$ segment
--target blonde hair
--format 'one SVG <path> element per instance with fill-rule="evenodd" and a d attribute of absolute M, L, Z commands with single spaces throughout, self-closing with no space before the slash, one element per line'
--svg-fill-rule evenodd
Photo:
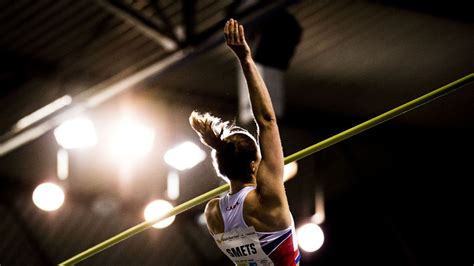
<path fill-rule="evenodd" d="M 247 181 L 251 178 L 252 170 L 250 164 L 253 161 L 257 160 L 259 151 L 256 139 L 245 129 L 234 124 L 236 123 L 229 121 L 222 121 L 222 119 L 207 113 L 201 113 L 193 111 L 189 117 L 189 121 L 191 126 L 200 138 L 201 142 L 212 149 L 213 164 L 216 171 L 219 176 L 225 179 L 238 179 L 243 181 Z"/>

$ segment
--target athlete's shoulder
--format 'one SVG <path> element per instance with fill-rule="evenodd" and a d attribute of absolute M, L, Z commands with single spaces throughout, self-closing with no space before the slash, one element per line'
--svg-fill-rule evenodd
<path fill-rule="evenodd" d="M 211 219 L 216 215 L 214 214 L 220 213 L 219 203 L 219 199 L 217 198 L 213 198 L 215 199 L 211 199 L 206 205 L 205 210 L 205 215 L 207 220 Z"/>
<path fill-rule="evenodd" d="M 224 230 L 224 226 L 222 216 L 220 212 L 219 204 L 219 200 L 218 198 L 214 198 L 207 203 L 205 210 L 205 215 L 208 228 L 211 233 L 214 234 L 222 233 Z"/>

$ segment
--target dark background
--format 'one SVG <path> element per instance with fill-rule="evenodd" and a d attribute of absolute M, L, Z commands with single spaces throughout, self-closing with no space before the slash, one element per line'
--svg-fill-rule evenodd
<path fill-rule="evenodd" d="M 254 53 L 262 42 L 262 31 L 268 33 L 268 25 L 288 25 L 274 18 L 286 11 L 302 29 L 293 52 L 290 44 L 295 40 L 290 32 L 266 40 L 265 56 L 289 60 L 285 73 L 285 112 L 279 121 L 285 155 L 291 154 L 473 72 L 474 68 L 474 20 L 467 2 L 381 1 L 94 1 L 1 0 L 0 5 L 0 120 L 1 146 L 29 129 L 45 123 L 53 126 L 42 135 L 1 155 L 0 160 L 0 265 L 47 265 L 56 264 L 142 221 L 142 210 L 151 199 L 164 198 L 167 167 L 162 158 L 167 149 L 186 139 L 198 141 L 186 120 L 192 110 L 210 111 L 231 120 L 237 113 L 237 64 L 222 38 L 223 21 L 232 16 L 245 24 Z M 317 190 L 324 191 L 326 220 L 321 226 L 325 234 L 325 242 L 320 250 L 311 254 L 303 252 L 302 265 L 451 265 L 472 255 L 471 189 L 474 85 L 471 83 L 452 93 L 299 161 L 298 176 L 286 183 L 289 202 L 297 226 L 307 221 L 314 212 L 314 196 Z M 135 165 L 130 177 L 124 181 L 113 163 L 101 153 L 101 147 L 70 152 L 70 177 L 63 182 L 56 179 L 56 144 L 52 129 L 61 122 L 61 114 L 81 105 L 86 107 L 83 113 L 93 120 L 99 132 L 106 132 L 109 122 L 129 106 L 157 130 L 157 136 L 151 155 Z M 80 265 L 229 265 L 229 261 L 217 248 L 204 227 L 196 222 L 204 208 L 202 204 L 178 216 L 171 226 L 163 230 L 150 229 L 120 243 L 84 261 Z M 191 170 L 181 172 L 181 197 L 173 203 L 177 205 L 222 184 L 216 177 L 209 158 Z M 97 106 L 82 105 L 99 92 L 156 62 L 168 59 L 176 51 L 184 51 L 184 57 Z M 66 202 L 58 211 L 47 213 L 35 208 L 30 195 L 37 184 L 52 180 L 66 189 Z M 18 120 L 66 94 L 73 98 L 72 104 L 22 131 L 13 128 Z M 175 49 L 164 49 L 163 38 L 175 42 Z M 93 206 L 106 202 L 108 212 L 100 212 Z M 274 48 L 287 45 L 290 55 Z"/>

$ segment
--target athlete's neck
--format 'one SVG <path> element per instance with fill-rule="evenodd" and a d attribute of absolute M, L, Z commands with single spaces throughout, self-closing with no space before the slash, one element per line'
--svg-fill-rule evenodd
<path fill-rule="evenodd" d="M 234 194 L 241 190 L 243 188 L 249 186 L 256 186 L 256 182 L 254 181 L 249 182 L 233 181 L 231 179 L 230 186 L 230 194 Z"/>

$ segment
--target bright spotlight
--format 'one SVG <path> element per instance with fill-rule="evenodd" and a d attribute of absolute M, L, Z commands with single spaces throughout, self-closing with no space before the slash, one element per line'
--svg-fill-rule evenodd
<path fill-rule="evenodd" d="M 297 236 L 299 244 L 299 245 L 304 251 L 309 252 L 313 252 L 319 249 L 322 245 L 324 241 L 324 235 L 322 229 L 316 224 L 312 223 L 308 223 L 304 225 L 297 229 Z"/>
<path fill-rule="evenodd" d="M 169 199 L 174 200 L 178 199 L 180 193 L 179 188 L 180 190 L 179 177 L 179 176 L 177 172 L 173 170 L 169 172 L 167 178 L 167 195 Z"/>
<path fill-rule="evenodd" d="M 173 205 L 167 201 L 163 200 L 155 200 L 148 204 L 144 211 L 144 216 L 146 221 L 148 221 L 159 218 L 160 217 L 169 211 L 173 209 Z M 164 228 L 172 224 L 175 219 L 175 215 L 171 217 L 167 218 L 153 225 L 154 228 L 160 228 L 158 229 Z"/>
<path fill-rule="evenodd" d="M 67 150 L 63 149 L 59 149 L 57 152 L 57 175 L 59 179 L 63 180 L 67 179 L 67 178 L 69 174 L 69 158 Z"/>
<path fill-rule="evenodd" d="M 61 207 L 64 201 L 65 196 L 63 190 L 57 185 L 53 183 L 43 183 L 36 187 L 32 195 L 32 199 L 35 205 L 39 208 L 45 211 L 52 211 L 56 210 Z"/>
<path fill-rule="evenodd" d="M 133 159 L 140 158 L 146 155 L 152 148 L 155 137 L 155 133 L 153 129 L 142 125 L 133 121 L 129 120 L 123 120 L 114 130 L 114 135 L 110 138 L 109 149 L 112 155 L 125 159 Z"/>
<path fill-rule="evenodd" d="M 166 152 L 164 158 L 165 162 L 177 169 L 180 170 L 190 169 L 202 161 L 206 158 L 206 153 L 193 143 L 189 141 L 187 141 Z"/>
<path fill-rule="evenodd" d="M 197 222 L 200 226 L 205 226 L 207 225 L 207 221 L 206 217 L 204 213 L 199 214 L 196 218 Z"/>
<path fill-rule="evenodd" d="M 317 224 L 318 224 L 318 225 L 323 223 L 325 219 L 325 217 L 324 213 L 320 212 L 316 212 L 311 218 L 311 221 Z"/>
<path fill-rule="evenodd" d="M 95 131 L 94 126 L 91 120 L 84 118 L 77 118 L 75 119 L 69 120 L 63 123 L 58 127 L 54 131 L 54 133 L 56 140 L 63 148 L 68 149 L 84 148 L 94 146 L 97 142 L 97 136 Z"/>
<path fill-rule="evenodd" d="M 296 161 L 294 161 L 290 163 L 285 165 L 284 168 L 284 181 L 286 181 L 294 177 L 297 173 L 298 169 L 298 165 Z"/>

